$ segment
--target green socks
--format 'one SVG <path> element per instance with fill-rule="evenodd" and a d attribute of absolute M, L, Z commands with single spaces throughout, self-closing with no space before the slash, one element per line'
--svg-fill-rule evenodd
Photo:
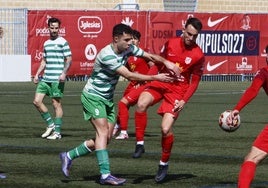
<path fill-rule="evenodd" d="M 100 170 L 100 173 L 103 174 L 110 174 L 110 166 L 108 153 L 107 149 L 102 149 L 104 150 L 96 150 L 96 154 Z"/>
<path fill-rule="evenodd" d="M 82 144 L 77 147 L 73 149 L 68 152 L 69 154 L 70 159 L 72 160 L 78 157 L 83 156 L 87 154 L 93 152 L 86 146 L 86 142 L 83 142 Z"/>
<path fill-rule="evenodd" d="M 46 113 L 41 113 L 41 116 L 46 123 L 48 127 L 55 124 L 54 123 L 54 122 L 49 112 L 44 112 Z"/>
<path fill-rule="evenodd" d="M 55 126 L 55 132 L 57 133 L 61 133 L 61 132 L 62 118 L 55 118 L 54 122 Z"/>

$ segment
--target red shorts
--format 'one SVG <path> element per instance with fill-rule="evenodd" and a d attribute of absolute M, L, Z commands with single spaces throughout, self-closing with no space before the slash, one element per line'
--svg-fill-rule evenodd
<path fill-rule="evenodd" d="M 130 105 L 132 106 L 136 104 L 140 95 L 143 90 L 144 92 L 145 85 L 140 85 L 139 87 L 135 88 L 135 86 L 131 84 L 129 84 L 126 89 L 123 96 L 127 99 Z"/>
<path fill-rule="evenodd" d="M 175 113 L 172 111 L 174 107 L 175 100 L 181 100 L 186 92 L 188 87 L 188 84 L 183 83 L 179 82 L 173 83 L 166 83 L 158 81 L 153 81 L 150 83 L 148 83 L 146 89 L 145 87 L 145 91 L 150 93 L 154 98 L 153 104 L 157 103 L 158 102 L 162 99 L 163 99 L 157 112 L 158 114 L 162 115 L 165 113 L 169 113 L 173 114 L 176 119 L 178 116 L 178 112 Z"/>
<path fill-rule="evenodd" d="M 253 146 L 257 147 L 257 148 L 262 150 L 266 152 L 267 154 L 268 152 L 268 126 L 267 124 L 263 130 L 262 130 L 253 143 Z"/>

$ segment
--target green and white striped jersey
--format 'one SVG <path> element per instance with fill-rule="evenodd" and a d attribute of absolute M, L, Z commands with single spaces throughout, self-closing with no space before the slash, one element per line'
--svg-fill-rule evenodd
<path fill-rule="evenodd" d="M 44 53 L 43 55 L 46 60 L 46 65 L 42 81 L 47 82 L 58 82 L 58 77 L 62 74 L 65 64 L 65 58 L 72 55 L 71 52 L 70 47 L 67 41 L 62 37 L 58 37 L 57 39 L 53 40 L 50 39 L 44 42 Z"/>
<path fill-rule="evenodd" d="M 134 56 L 143 56 L 144 52 L 143 50 L 134 45 L 132 45 L 125 51 L 120 54 L 116 54 L 113 49 L 111 44 L 109 44 L 101 50 L 98 54 L 96 58 L 91 76 L 87 82 L 85 86 L 83 91 L 87 93 L 88 94 L 98 96 L 104 99 L 109 100 L 113 100 L 114 91 L 120 75 L 116 73 L 116 70 L 120 67 L 126 64 L 127 60 L 128 57 L 133 55 Z"/>

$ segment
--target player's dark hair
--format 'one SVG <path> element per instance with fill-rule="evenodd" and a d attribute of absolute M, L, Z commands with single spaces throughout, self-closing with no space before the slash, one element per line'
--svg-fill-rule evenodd
<path fill-rule="evenodd" d="M 61 23 L 61 22 L 58 18 L 52 17 L 53 18 L 49 18 L 48 21 L 48 25 L 49 27 L 51 23 L 58 23 L 60 27 Z"/>
<path fill-rule="evenodd" d="M 114 26 L 113 29 L 113 37 L 123 35 L 125 32 L 125 34 L 129 34 L 133 35 L 133 30 L 130 26 L 123 24 L 118 24 Z"/>
<path fill-rule="evenodd" d="M 199 33 L 201 31 L 202 27 L 202 22 L 197 18 L 192 17 L 190 18 L 186 21 L 185 28 L 189 25 L 192 25 Z"/>
<path fill-rule="evenodd" d="M 267 44 L 265 51 L 267 54 L 268 52 L 268 46 Z"/>
<path fill-rule="evenodd" d="M 135 30 L 133 30 L 133 38 L 140 40 L 141 36 L 141 33 L 139 31 Z"/>

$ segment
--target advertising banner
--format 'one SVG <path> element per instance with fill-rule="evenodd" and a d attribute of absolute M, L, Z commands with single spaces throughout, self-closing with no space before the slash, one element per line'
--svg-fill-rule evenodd
<path fill-rule="evenodd" d="M 112 30 L 113 26 L 119 23 L 125 23 L 138 30 L 143 34 L 146 33 L 146 12 L 132 12 L 110 11 L 29 11 L 28 16 L 28 31 L 29 35 L 28 44 L 28 52 L 31 56 L 32 66 L 32 75 L 34 75 L 39 67 L 42 56 L 44 41 L 49 38 L 49 32 L 47 24 L 48 19 L 52 17 L 56 17 L 60 19 L 62 23 L 61 24 L 60 35 L 68 41 L 71 48 L 73 61 L 68 75 L 88 75 L 91 73 L 94 63 L 95 58 L 100 49 L 112 42 Z M 141 44 L 145 44 L 145 37 L 141 36 Z"/>
<path fill-rule="evenodd" d="M 47 26 L 47 20 L 51 17 L 58 17 L 62 22 L 60 35 L 67 39 L 71 47 L 73 55 L 73 64 L 68 75 L 87 75 L 91 73 L 96 55 L 100 49 L 111 42 L 112 38 L 112 29 L 115 24 L 124 23 L 141 32 L 141 47 L 150 52 L 159 54 L 163 45 L 169 38 L 181 35 L 187 19 L 191 17 L 197 17 L 203 22 L 203 28 L 197 39 L 197 43 L 202 49 L 205 54 L 206 58 L 204 69 L 204 74 L 237 74 L 254 73 L 260 68 L 266 65 L 265 59 L 266 55 L 264 51 L 268 42 L 268 31 L 260 21 L 268 19 L 268 15 L 264 14 L 241 14 L 207 13 L 171 12 L 131 11 L 50 11 L 29 11 L 28 16 L 28 30 L 29 34 L 28 45 L 28 51 L 31 56 L 32 64 L 32 75 L 34 75 L 39 65 L 42 55 L 43 42 L 49 38 L 49 32 Z"/>

